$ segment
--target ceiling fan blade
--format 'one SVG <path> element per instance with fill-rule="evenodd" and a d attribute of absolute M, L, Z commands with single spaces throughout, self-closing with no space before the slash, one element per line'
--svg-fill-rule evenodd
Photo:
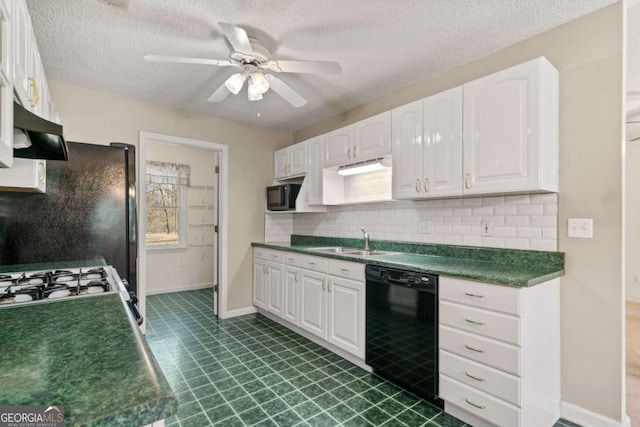
<path fill-rule="evenodd" d="M 209 102 L 219 102 L 223 100 L 227 97 L 230 92 L 227 88 L 224 82 L 223 84 L 219 86 L 207 100 Z"/>
<path fill-rule="evenodd" d="M 269 87 L 286 101 L 295 107 L 299 107 L 304 106 L 308 101 L 295 91 L 289 86 L 279 79 L 272 75 L 268 75 L 266 76 L 269 81 Z"/>
<path fill-rule="evenodd" d="M 275 72 L 294 73 L 326 74 L 332 74 L 336 75 L 341 74 L 342 70 L 339 64 L 335 62 L 325 61 L 308 61 L 286 60 L 272 60 L 260 66 L 262 66 Z"/>
<path fill-rule="evenodd" d="M 143 57 L 146 61 L 152 62 L 175 63 L 199 64 L 206 65 L 229 66 L 236 65 L 228 60 L 221 60 L 200 58 L 186 57 L 173 56 L 165 55 L 156 55 L 148 54 Z"/>
<path fill-rule="evenodd" d="M 219 21 L 219 25 L 228 41 L 229 41 L 235 51 L 237 51 L 246 55 L 252 56 L 254 55 L 253 48 L 252 48 L 247 34 L 245 30 L 241 28 L 231 24 L 220 22 Z"/>

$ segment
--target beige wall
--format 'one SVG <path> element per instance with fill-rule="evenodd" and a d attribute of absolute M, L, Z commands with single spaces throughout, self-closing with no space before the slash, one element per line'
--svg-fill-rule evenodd
<path fill-rule="evenodd" d="M 56 82 L 50 82 L 50 88 L 67 140 L 103 144 L 118 141 L 137 145 L 140 131 L 194 139 L 228 145 L 229 161 L 228 205 L 229 217 L 228 268 L 228 291 L 227 306 L 229 310 L 250 306 L 252 290 L 251 242 L 264 240 L 264 188 L 272 182 L 273 174 L 272 151 L 292 143 L 292 134 L 253 126 L 220 118 L 157 105 L 127 98 L 102 91 L 90 90 Z"/>
<path fill-rule="evenodd" d="M 627 142 L 626 147 L 626 226 L 626 273 L 625 277 L 626 287 L 626 300 L 640 302 L 640 264 L 638 261 L 640 257 L 640 155 L 640 141 Z"/>
<path fill-rule="evenodd" d="M 622 141 L 623 11 L 621 2 L 607 8 L 436 77 L 425 79 L 419 83 L 328 120 L 295 133 L 294 140 L 300 141 L 389 109 L 461 84 L 465 82 L 539 56 L 546 56 L 560 72 L 560 145 L 559 250 L 566 253 L 566 275 L 561 279 L 562 400 L 619 421 L 624 413 L 622 392 L 623 386 L 622 321 L 623 317 L 622 236 Z M 566 220 L 571 217 L 594 218 L 594 239 L 567 239 Z"/>

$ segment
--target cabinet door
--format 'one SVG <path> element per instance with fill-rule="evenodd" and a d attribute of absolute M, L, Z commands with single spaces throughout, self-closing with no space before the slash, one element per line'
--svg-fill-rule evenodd
<path fill-rule="evenodd" d="M 282 317 L 284 297 L 283 296 L 283 284 L 284 268 L 282 264 L 268 263 L 267 268 L 268 283 L 267 290 L 268 295 L 267 310 L 276 315 Z"/>
<path fill-rule="evenodd" d="M 328 286 L 328 324 L 327 333 L 329 342 L 361 358 L 365 357 L 365 347 L 364 343 L 365 335 L 365 283 L 338 278 L 331 276 Z"/>
<path fill-rule="evenodd" d="M 289 171 L 288 175 L 292 176 L 301 175 L 307 173 L 307 147 L 305 141 L 300 143 L 296 144 L 289 147 Z"/>
<path fill-rule="evenodd" d="M 392 164 L 392 176 L 393 198 L 400 199 L 413 199 L 421 197 L 424 193 L 422 184 L 423 178 L 423 101 L 420 100 L 392 110 L 393 149 Z"/>
<path fill-rule="evenodd" d="M 30 87 L 29 77 L 34 77 L 28 75 L 29 71 L 30 48 L 31 36 L 31 25 L 25 0 L 16 0 L 14 10 L 13 24 L 14 34 L 14 53 L 13 70 L 14 88 L 20 102 L 23 106 L 27 106 L 28 102 Z"/>
<path fill-rule="evenodd" d="M 341 128 L 323 135 L 324 155 L 323 167 L 328 167 L 348 164 L 354 162 L 352 158 L 353 126 L 346 126 L 348 127 Z"/>
<path fill-rule="evenodd" d="M 387 111 L 354 124 L 354 139 L 352 153 L 352 158 L 356 161 L 362 161 L 383 156 L 391 153 L 391 112 Z"/>
<path fill-rule="evenodd" d="M 46 192 L 46 160 L 37 160 L 18 158 L 14 158 L 12 168 L 0 168 L 0 190 L 9 191 L 25 192 L 42 193 Z"/>
<path fill-rule="evenodd" d="M 301 294 L 300 299 L 300 319 L 299 326 L 304 329 L 326 340 L 327 311 L 326 308 L 327 303 L 326 294 L 326 275 L 321 273 L 312 272 L 312 271 L 301 270 L 301 283 L 300 290 Z"/>
<path fill-rule="evenodd" d="M 300 274 L 298 268 L 285 267 L 284 276 L 284 296 L 283 313 L 282 318 L 296 325 L 300 324 L 299 323 L 299 277 Z"/>
<path fill-rule="evenodd" d="M 288 174 L 289 156 L 289 152 L 288 148 L 284 148 L 274 152 L 274 176 L 275 180 L 286 177 Z"/>
<path fill-rule="evenodd" d="M 462 87 L 457 87 L 430 97 L 424 100 L 424 148 L 423 153 L 424 173 L 423 190 L 427 197 L 462 195 Z"/>
<path fill-rule="evenodd" d="M 266 266 L 267 263 L 261 260 L 254 260 L 253 265 L 253 304 L 257 307 L 266 309 L 267 305 L 267 296 L 266 289 L 267 287 Z"/>
<path fill-rule="evenodd" d="M 545 167 L 540 161 L 543 134 L 550 139 L 557 139 L 557 110 L 554 106 L 557 101 L 557 79 L 543 79 L 543 66 L 553 68 L 543 57 L 477 80 L 464 85 L 464 194 L 522 191 L 540 189 L 541 168 Z M 542 124 L 541 115 L 550 114 L 550 123 Z M 556 129 L 546 134 L 543 125 Z M 550 104 L 541 105 L 543 95 Z M 557 159 L 557 145 L 550 141 L 555 146 L 555 153 L 553 158 Z M 549 148 L 553 155 L 554 147 Z"/>
<path fill-rule="evenodd" d="M 307 205 L 322 205 L 323 191 L 323 178 L 322 155 L 322 137 L 317 137 L 306 141 L 308 160 L 308 170 L 307 177 L 308 183 L 307 188 L 308 192 L 307 197 Z"/>
<path fill-rule="evenodd" d="M 8 5 L 11 3 L 4 1 L 0 3 L 0 48 L 2 51 L 0 53 L 0 158 L 0 168 L 11 167 L 13 163 L 13 76 L 12 62 L 13 30 L 11 24 Z"/>

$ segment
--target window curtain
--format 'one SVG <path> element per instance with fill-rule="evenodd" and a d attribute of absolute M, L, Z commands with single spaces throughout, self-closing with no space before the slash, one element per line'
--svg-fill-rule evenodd
<path fill-rule="evenodd" d="M 190 186 L 190 166 L 183 164 L 165 162 L 151 161 L 147 161 L 147 183 L 160 184 L 168 184 L 184 186 Z"/>

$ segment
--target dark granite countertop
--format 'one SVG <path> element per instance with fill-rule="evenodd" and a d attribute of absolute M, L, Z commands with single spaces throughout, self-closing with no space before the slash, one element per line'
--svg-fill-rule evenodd
<path fill-rule="evenodd" d="M 342 254 L 317 252 L 308 249 L 315 247 L 331 246 L 362 247 L 364 241 L 357 239 L 331 238 L 293 235 L 290 243 L 253 243 L 254 246 L 283 250 L 358 262 L 374 265 L 408 270 L 491 283 L 521 287 L 529 287 L 564 275 L 564 252 L 555 252 L 459 246 L 387 241 L 371 241 L 371 249 L 392 251 L 397 253 L 386 255 L 364 257 Z"/>
<path fill-rule="evenodd" d="M 0 308 L 0 376 L 0 405 L 60 405 L 64 407 L 66 426 L 142 426 L 170 416 L 177 411 L 177 403 L 173 393 L 119 294 L 105 294 L 57 301 L 37 303 Z"/>
<path fill-rule="evenodd" d="M 102 266 L 107 265 L 106 261 L 102 258 L 98 259 L 80 260 L 55 262 L 22 264 L 0 265 L 0 273 L 15 272 L 40 271 L 70 268 Z"/>

